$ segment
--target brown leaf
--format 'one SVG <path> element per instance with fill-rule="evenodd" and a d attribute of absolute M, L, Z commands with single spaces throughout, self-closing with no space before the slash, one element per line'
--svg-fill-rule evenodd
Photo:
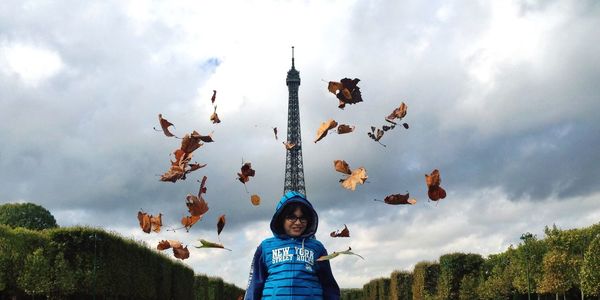
<path fill-rule="evenodd" d="M 207 192 L 207 189 L 205 185 L 207 180 L 207 176 L 203 176 L 199 190 L 198 195 L 199 198 L 203 198 L 201 196 L 202 194 Z"/>
<path fill-rule="evenodd" d="M 343 87 L 342 83 L 339 82 L 329 81 L 328 86 L 328 90 L 335 95 L 339 90 L 343 89 Z"/>
<path fill-rule="evenodd" d="M 217 232 L 219 236 L 221 233 L 226 223 L 225 215 L 223 213 L 218 219 L 217 228 Z"/>
<path fill-rule="evenodd" d="M 394 194 L 386 196 L 384 200 L 385 203 L 393 205 L 405 204 L 409 204 L 412 205 L 416 203 L 416 199 L 409 199 L 409 193 L 408 193 L 404 195 L 400 194 Z"/>
<path fill-rule="evenodd" d="M 407 113 L 407 106 L 403 101 L 400 106 L 397 108 L 395 108 L 393 112 L 388 115 L 385 119 L 391 122 L 393 122 L 394 119 L 401 119 L 405 117 Z"/>
<path fill-rule="evenodd" d="M 343 160 L 334 160 L 334 166 L 336 171 L 350 175 L 352 173 L 350 169 L 348 163 Z"/>
<path fill-rule="evenodd" d="M 145 213 L 141 211 L 139 211 L 138 214 L 138 219 L 140 226 L 145 233 L 150 233 L 151 229 L 151 223 L 150 216 Z"/>
<path fill-rule="evenodd" d="M 185 228 L 187 232 L 196 222 L 197 222 L 202 218 L 201 214 L 200 216 L 186 216 L 182 218 L 181 223 Z"/>
<path fill-rule="evenodd" d="M 410 124 L 404 123 L 402 124 L 405 129 L 409 129 L 409 125 Z"/>
<path fill-rule="evenodd" d="M 335 231 L 330 233 L 330 236 L 333 237 L 350 237 L 350 234 L 348 229 L 346 225 L 343 225 L 346 227 L 340 231 Z"/>
<path fill-rule="evenodd" d="M 176 247 L 178 248 L 173 247 L 173 252 L 175 257 L 182 260 L 189 258 L 189 254 L 190 254 L 188 249 L 187 246 L 185 247 Z"/>
<path fill-rule="evenodd" d="M 220 123 L 222 121 L 219 118 L 217 113 L 216 112 L 217 106 L 214 107 L 214 111 L 213 113 L 210 117 L 210 119 L 213 123 L 214 124 Z"/>
<path fill-rule="evenodd" d="M 336 95 L 338 99 L 346 104 L 354 104 L 363 101 L 361 94 L 360 89 L 357 85 L 360 79 L 356 78 L 354 79 L 344 78 L 340 81 L 343 87 Z M 343 106 L 341 105 L 337 107 L 343 108 Z"/>
<path fill-rule="evenodd" d="M 197 134 L 199 139 L 204 142 L 207 143 L 214 142 L 213 138 L 212 137 L 212 132 L 208 135 L 204 136 L 199 134 L 195 131 L 193 133 Z"/>
<path fill-rule="evenodd" d="M 158 216 L 150 216 L 150 221 L 152 228 L 153 231 L 157 233 L 159 233 L 161 229 L 162 223 L 162 215 L 160 212 Z"/>
<path fill-rule="evenodd" d="M 159 250 L 165 250 L 171 248 L 170 242 L 166 240 L 162 240 L 158 243 L 157 248 Z"/>
<path fill-rule="evenodd" d="M 191 168 L 190 169 L 185 171 L 185 174 L 187 174 L 204 167 L 208 164 L 203 164 L 195 163 L 193 164 L 189 164 L 187 165 Z"/>
<path fill-rule="evenodd" d="M 330 119 L 327 121 L 322 123 L 317 132 L 317 136 L 314 142 L 315 143 L 320 140 L 327 135 L 327 131 L 336 127 L 338 124 L 335 120 L 331 119 Z"/>
<path fill-rule="evenodd" d="M 258 206 L 260 204 L 260 200 L 261 200 L 259 196 L 255 194 L 253 195 L 252 195 L 250 199 L 251 199 L 251 203 L 255 206 Z"/>
<path fill-rule="evenodd" d="M 343 134 L 353 132 L 355 127 L 353 126 L 348 125 L 344 124 L 340 124 L 337 128 L 337 133 L 339 134 Z"/>
<path fill-rule="evenodd" d="M 159 122 L 164 134 L 168 137 L 172 137 L 176 136 L 174 135 L 169 131 L 168 127 L 173 126 L 175 126 L 167 120 L 162 117 L 162 113 L 158 115 L 159 119 Z"/>
<path fill-rule="evenodd" d="M 190 154 L 197 149 L 203 145 L 200 141 L 202 136 L 197 132 L 193 131 L 191 135 L 187 134 L 183 137 L 180 150 L 184 152 L 186 154 Z"/>
<path fill-rule="evenodd" d="M 344 188 L 349 189 L 353 191 L 355 190 L 357 184 L 364 184 L 365 180 L 368 178 L 367 173 L 365 168 L 361 167 L 358 168 L 353 170 L 350 176 L 343 180 L 340 180 L 341 184 Z"/>
<path fill-rule="evenodd" d="M 241 168 L 241 173 L 237 173 L 238 177 L 239 177 L 238 180 L 243 183 L 245 183 L 249 181 L 249 177 L 255 175 L 255 169 L 254 171 L 251 167 L 251 163 L 250 162 L 246 162 Z"/>
<path fill-rule="evenodd" d="M 297 144 L 287 142 L 283 142 L 283 144 L 287 150 L 289 150 L 293 149 L 296 145 Z"/>
<path fill-rule="evenodd" d="M 213 94 L 211 98 L 211 102 L 213 105 L 216 99 L 216 95 L 217 91 L 215 90 L 213 90 Z"/>
<path fill-rule="evenodd" d="M 188 194 L 186 198 L 186 205 L 188 208 L 189 213 L 193 216 L 201 216 L 205 214 L 209 209 L 207 203 L 202 197 L 198 197 L 194 195 Z"/>
<path fill-rule="evenodd" d="M 428 197 L 433 201 L 435 201 L 446 198 L 446 191 L 442 188 L 440 187 L 441 181 L 439 170 L 435 169 L 430 173 L 432 174 L 429 175 L 425 174 L 426 183 L 428 187 Z"/>
<path fill-rule="evenodd" d="M 278 140 L 278 135 L 277 137 L 278 132 L 277 127 L 273 127 L 274 135 L 275 135 L 275 139 Z"/>
<path fill-rule="evenodd" d="M 172 165 L 170 169 L 165 173 L 161 176 L 160 181 L 165 181 L 175 182 L 179 179 L 183 178 L 185 174 L 185 171 L 180 167 L 176 165 Z"/>

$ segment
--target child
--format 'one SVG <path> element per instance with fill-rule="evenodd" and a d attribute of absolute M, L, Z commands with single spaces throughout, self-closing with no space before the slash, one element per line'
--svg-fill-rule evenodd
<path fill-rule="evenodd" d="M 330 265 L 329 260 L 317 262 L 316 259 L 327 254 L 326 248 L 314 237 L 318 226 L 318 217 L 316 212 L 305 196 L 297 192 L 287 192 L 281 199 L 271 220 L 270 227 L 274 236 L 266 239 L 257 247 L 251 267 L 249 282 L 245 297 L 246 300 L 265 299 L 314 299 L 335 300 L 340 299 L 340 290 L 333 276 Z"/>

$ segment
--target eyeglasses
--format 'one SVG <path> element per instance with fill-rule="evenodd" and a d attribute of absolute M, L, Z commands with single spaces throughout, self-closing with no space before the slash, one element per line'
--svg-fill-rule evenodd
<path fill-rule="evenodd" d="M 308 219 L 304 217 L 298 217 L 294 215 L 290 215 L 292 216 L 287 216 L 285 219 L 288 221 L 292 223 L 294 223 L 299 220 L 300 220 L 300 223 L 305 224 L 308 222 Z"/>

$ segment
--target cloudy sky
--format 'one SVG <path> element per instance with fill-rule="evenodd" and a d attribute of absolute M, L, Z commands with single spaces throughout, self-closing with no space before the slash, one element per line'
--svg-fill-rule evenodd
<path fill-rule="evenodd" d="M 268 223 L 283 189 L 285 151 L 280 142 L 286 131 L 287 107 L 286 73 L 291 65 L 291 45 L 296 47 L 296 65 L 302 80 L 299 93 L 307 195 L 320 214 L 318 237 L 330 252 L 351 247 L 366 258 L 340 257 L 331 262 L 340 287 L 359 287 L 374 277 L 387 276 L 394 270 L 410 270 L 419 261 L 436 259 L 442 254 L 456 251 L 486 254 L 502 252 L 526 231 L 542 237 L 545 224 L 568 228 L 588 226 L 600 221 L 600 53 L 600 4 L 596 1 L 339 1 L 100 1 L 0 1 L 0 157 L 0 202 L 34 202 L 51 210 L 60 226 L 86 225 L 100 227 L 143 242 L 154 248 L 160 239 L 178 239 L 192 247 L 190 259 L 183 261 L 198 273 L 213 274 L 244 288 L 253 252 L 262 239 L 271 235 Z M 156 132 L 159 112 L 175 125 L 174 133 L 181 136 L 194 130 L 206 135 L 212 131 L 215 141 L 195 151 L 194 159 L 208 166 L 175 183 L 158 181 L 180 141 Z M 179 227 L 179 219 L 186 214 L 185 195 L 198 192 L 198 179 L 207 175 L 209 213 L 188 232 L 164 230 Z M 336 97 L 327 91 L 327 81 L 359 77 L 364 102 L 338 110 Z M 366 137 L 370 127 L 384 125 L 384 117 L 402 102 L 407 103 L 409 131 L 399 127 L 386 133 L 379 145 Z M 369 181 L 352 192 L 341 187 L 332 160 L 345 159 L 352 167 L 366 167 Z M 438 168 L 448 196 L 438 203 L 428 201 L 424 174 Z M 313 144 L 320 123 L 330 118 L 356 126 L 356 132 L 345 135 L 332 134 Z M 139 228 L 136 213 L 141 209 L 152 214 L 163 213 L 163 232 L 146 235 Z M 193 248 L 199 238 L 217 241 L 216 220 L 223 213 L 228 219 L 220 240 L 233 252 Z M 373 199 L 407 192 L 419 202 L 412 206 L 389 206 Z M 257 174 L 247 185 L 248 193 L 236 179 L 242 160 L 251 162 Z M 223 123 L 210 123 L 212 90 L 217 90 L 217 111 Z M 352 236 L 345 239 L 329 238 L 329 232 L 342 228 L 346 223 Z M 261 206 L 251 205 L 250 194 L 262 196 Z M 271 127 L 278 127 L 280 140 L 274 139 Z"/>

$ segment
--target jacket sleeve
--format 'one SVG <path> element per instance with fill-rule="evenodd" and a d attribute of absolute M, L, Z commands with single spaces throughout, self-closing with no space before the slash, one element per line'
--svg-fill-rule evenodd
<path fill-rule="evenodd" d="M 329 260 L 328 260 L 318 262 L 319 266 L 319 270 L 318 274 L 319 280 L 321 284 L 323 292 L 323 300 L 340 300 L 340 290 L 338 285 L 332 273 L 332 272 Z M 328 255 L 327 250 L 324 250 L 324 255 Z"/>
<path fill-rule="evenodd" d="M 264 263 L 263 261 L 262 248 L 259 244 L 255 253 L 250 269 L 248 284 L 246 291 L 244 300 L 257 300 L 261 299 L 264 285 L 266 278 L 268 274 Z"/>

